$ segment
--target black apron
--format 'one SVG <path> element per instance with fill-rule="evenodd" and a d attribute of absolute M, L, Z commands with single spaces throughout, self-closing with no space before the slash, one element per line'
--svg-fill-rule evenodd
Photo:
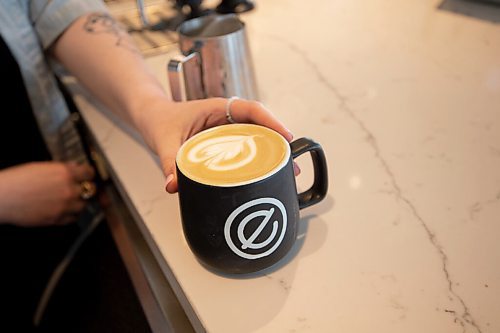
<path fill-rule="evenodd" d="M 21 228 L 6 224 L 0 226 L 0 312 L 3 316 L 0 320 L 0 331 L 12 325 L 21 332 L 30 326 L 33 314 L 39 298 L 51 273 L 79 232 L 76 226 L 29 228 Z M 51 158 L 35 119 L 18 65 L 1 36 L 0 38 L 0 77 L 2 90 L 1 94 L 2 106 L 0 113 L 0 170 L 24 163 L 36 161 L 49 161 Z"/>
<path fill-rule="evenodd" d="M 17 227 L 9 224 L 0 224 L 0 332 L 151 332 L 146 319 L 112 238 L 106 222 L 100 224 L 80 249 L 63 276 L 52 297 L 40 327 L 36 331 L 33 325 L 33 317 L 40 298 L 52 273 L 80 233 L 78 224 L 63 226 L 28 228 Z M 13 57 L 8 47 L 0 35 L 0 64 L 1 96 L 2 106 L 0 110 L 0 170 L 27 162 L 52 160 L 37 124 L 17 62 Z M 66 91 L 62 91 L 69 108 L 74 112 L 76 108 Z"/>

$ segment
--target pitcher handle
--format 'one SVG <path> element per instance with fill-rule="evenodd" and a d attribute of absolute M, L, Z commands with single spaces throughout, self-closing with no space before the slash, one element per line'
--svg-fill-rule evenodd
<path fill-rule="evenodd" d="M 206 97 L 204 92 L 201 71 L 201 64 L 199 52 L 193 52 L 185 56 L 177 56 L 170 60 L 168 64 L 168 77 L 173 101 L 184 101 L 198 99 L 202 99 Z"/>

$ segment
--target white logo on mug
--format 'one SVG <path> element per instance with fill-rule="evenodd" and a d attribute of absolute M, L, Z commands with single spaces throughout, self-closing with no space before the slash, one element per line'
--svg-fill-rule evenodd
<path fill-rule="evenodd" d="M 224 229 L 224 233 L 227 244 L 234 253 L 241 257 L 248 259 L 258 259 L 269 255 L 275 251 L 281 243 L 285 235 L 287 224 L 287 219 L 286 210 L 283 204 L 278 200 L 274 198 L 260 198 L 248 202 L 235 209 L 229 216 L 226 221 Z M 264 230 L 271 222 L 272 228 L 266 239 L 260 242 L 256 242 L 258 237 L 262 234 Z M 256 227 L 250 234 L 246 233 L 249 237 L 245 236 L 245 230 L 250 222 Z M 249 208 L 263 204 L 270 209 L 262 209 L 248 212 Z M 231 227 L 235 221 L 238 221 L 237 232 L 231 235 Z M 269 246 L 274 240 L 275 242 L 269 249 Z M 267 248 L 261 252 L 254 250 L 258 250 Z M 233 237 L 238 238 L 233 241 Z M 280 224 L 279 220 L 283 221 Z M 238 247 L 235 243 L 239 244 Z"/>

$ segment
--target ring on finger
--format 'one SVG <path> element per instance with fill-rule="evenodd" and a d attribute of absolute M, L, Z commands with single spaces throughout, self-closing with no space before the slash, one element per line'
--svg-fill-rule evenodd
<path fill-rule="evenodd" d="M 232 115 L 231 104 L 236 100 L 240 98 L 236 96 L 230 97 L 227 101 L 225 109 L 226 113 L 226 118 L 228 122 L 232 124 L 236 123 L 233 118 Z"/>
<path fill-rule="evenodd" d="M 90 199 L 91 198 L 95 195 L 97 191 L 95 183 L 91 181 L 82 181 L 80 184 L 80 195 L 81 199 L 86 200 Z"/>

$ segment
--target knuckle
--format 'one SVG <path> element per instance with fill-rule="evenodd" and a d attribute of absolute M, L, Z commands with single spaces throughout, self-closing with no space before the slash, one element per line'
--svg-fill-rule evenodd
<path fill-rule="evenodd" d="M 64 181 L 69 182 L 73 180 L 73 175 L 70 169 L 70 167 L 63 164 L 61 164 L 60 167 L 60 174 L 63 180 Z"/>
<path fill-rule="evenodd" d="M 247 102 L 252 106 L 253 109 L 261 109 L 262 107 L 262 103 L 261 103 L 257 101 L 252 100 L 252 101 Z"/>
<path fill-rule="evenodd" d="M 227 100 L 226 98 L 220 97 L 214 97 L 210 99 L 214 104 L 219 105 L 225 105 L 225 104 Z"/>

